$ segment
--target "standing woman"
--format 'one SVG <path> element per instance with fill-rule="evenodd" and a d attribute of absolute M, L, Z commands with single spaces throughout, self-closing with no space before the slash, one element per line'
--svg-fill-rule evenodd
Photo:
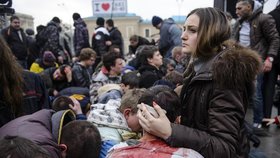
<path fill-rule="evenodd" d="M 22 69 L 19 64 L 18 65 L 13 54 L 7 44 L 3 39 L 4 38 L 0 37 L 0 127 L 4 125 L 4 124 L 21 115 L 22 110 L 21 109 L 23 98 L 22 84 L 23 80 L 22 75 Z"/>
<path fill-rule="evenodd" d="M 163 72 L 161 72 L 160 67 L 163 63 L 162 57 L 157 47 L 155 46 L 148 45 L 144 45 L 139 51 L 139 60 L 141 64 L 141 67 L 139 68 L 139 72 L 141 75 L 139 82 L 139 87 L 142 88 L 148 88 L 152 86 L 153 86 L 154 82 L 163 78 Z"/>
<path fill-rule="evenodd" d="M 248 157 L 249 147 L 244 127 L 245 114 L 248 106 L 250 97 L 253 95 L 253 83 L 257 74 L 260 69 L 260 58 L 256 52 L 241 46 L 232 41 L 228 41 L 230 34 L 230 27 L 224 13 L 214 8 L 200 8 L 194 10 L 188 15 L 184 25 L 184 31 L 182 35 L 183 51 L 192 55 L 193 61 L 189 66 L 184 75 L 184 84 L 181 93 L 182 108 L 181 115 L 181 125 L 170 123 L 160 107 L 154 103 L 154 107 L 161 117 L 155 118 L 149 114 L 144 105 L 140 105 L 138 113 L 139 121 L 142 127 L 147 131 L 163 139 L 172 146 L 190 148 L 196 150 L 205 157 L 218 158 Z"/>

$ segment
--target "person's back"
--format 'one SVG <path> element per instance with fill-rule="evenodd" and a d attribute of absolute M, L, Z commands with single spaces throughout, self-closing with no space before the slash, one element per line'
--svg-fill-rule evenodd
<path fill-rule="evenodd" d="M 44 109 L 37 112 L 31 115 L 27 115 L 16 119 L 10 122 L 1 128 L 0 129 L 0 139 L 8 135 L 13 136 L 20 136 L 28 139 L 34 142 L 42 147 L 54 158 L 64 158 L 68 157 L 72 158 L 83 157 L 83 158 L 98 157 L 100 151 L 101 141 L 100 135 L 95 126 L 86 121 L 75 121 L 75 114 L 70 110 L 60 111 L 55 113 L 53 110 L 48 110 Z"/>
<path fill-rule="evenodd" d="M 78 57 L 80 55 L 80 51 L 84 48 L 90 47 L 89 46 L 89 36 L 87 26 L 86 24 L 78 13 L 74 13 L 72 16 L 72 17 L 74 21 L 75 30 L 74 35 L 74 45 L 75 57 Z"/>
<path fill-rule="evenodd" d="M 52 52 L 55 56 L 58 62 L 59 60 L 59 56 L 60 58 L 63 54 L 63 52 L 62 48 L 59 43 L 59 31 L 60 19 L 56 17 L 54 17 L 47 25 L 44 35 L 45 33 L 47 36 L 47 40 L 42 49 L 42 51 L 44 51 L 48 50 Z"/>
<path fill-rule="evenodd" d="M 153 26 L 160 30 L 160 31 L 159 50 L 162 55 L 163 56 L 167 58 L 171 57 L 172 53 L 172 49 L 176 46 L 180 46 L 182 45 L 182 41 L 180 37 L 181 37 L 182 31 L 172 18 L 169 18 L 165 20 L 163 20 L 159 17 L 157 16 L 153 16 L 152 21 Z"/>

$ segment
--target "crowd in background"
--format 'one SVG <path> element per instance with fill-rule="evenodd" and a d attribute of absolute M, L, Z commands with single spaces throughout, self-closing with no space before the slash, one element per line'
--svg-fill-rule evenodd
<path fill-rule="evenodd" d="M 1 30 L 0 47 L 1 52 L 0 77 L 0 143 L 1 155 L 16 157 L 21 152 L 28 157 L 115 157 L 166 157 L 246 157 L 260 154 L 250 152 L 249 141 L 256 135 L 261 135 L 267 126 L 273 123 L 279 124 L 279 117 L 271 118 L 271 112 L 273 104 L 278 106 L 278 113 L 280 108 L 278 93 L 274 93 L 279 72 L 279 52 L 280 6 L 268 14 L 262 13 L 262 5 L 256 0 L 239 0 L 236 5 L 236 13 L 239 19 L 233 20 L 230 14 L 213 8 L 198 8 L 189 13 L 182 29 L 171 18 L 163 19 L 158 16 L 152 16 L 152 25 L 159 30 L 160 39 L 150 41 L 138 35 L 131 35 L 127 53 L 125 50 L 122 34 L 114 24 L 113 19 L 97 18 L 93 35 L 89 35 L 87 26 L 79 13 L 72 13 L 75 28 L 73 38 L 61 28 L 61 20 L 54 16 L 47 25 L 36 26 L 36 36 L 31 29 L 23 30 L 20 26 L 20 19 L 16 16 L 10 17 L 10 26 Z M 244 121 L 248 106 L 253 106 L 254 115 L 253 122 Z M 25 149 L 12 152 L 18 145 Z"/>

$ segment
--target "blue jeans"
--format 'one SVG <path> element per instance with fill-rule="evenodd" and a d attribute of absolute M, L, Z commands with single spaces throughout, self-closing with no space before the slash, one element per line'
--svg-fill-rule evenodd
<path fill-rule="evenodd" d="M 253 122 L 256 123 L 262 123 L 263 115 L 263 96 L 262 92 L 263 82 L 263 73 L 262 73 L 257 76 L 256 87 L 256 89 L 253 101 Z"/>

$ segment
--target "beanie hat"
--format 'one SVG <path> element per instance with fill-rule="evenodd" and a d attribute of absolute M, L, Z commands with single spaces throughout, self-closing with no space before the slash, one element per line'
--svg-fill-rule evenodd
<path fill-rule="evenodd" d="M 152 25 L 155 27 L 163 21 L 160 17 L 157 16 L 153 16 L 152 21 Z"/>
<path fill-rule="evenodd" d="M 96 24 L 100 26 L 104 26 L 105 21 L 104 18 L 100 17 L 98 17 L 96 21 Z"/>
<path fill-rule="evenodd" d="M 72 17 L 74 21 L 75 20 L 79 20 L 77 19 L 81 18 L 79 13 L 74 13 Z"/>
<path fill-rule="evenodd" d="M 25 30 L 26 34 L 32 36 L 30 35 L 34 35 L 34 30 L 29 28 Z"/>
<path fill-rule="evenodd" d="M 43 61 L 48 62 L 55 62 L 56 61 L 56 57 L 54 56 L 52 52 L 48 51 L 45 51 L 43 57 Z"/>
<path fill-rule="evenodd" d="M 60 19 L 57 17 L 53 17 L 52 21 L 56 23 L 61 23 Z"/>

